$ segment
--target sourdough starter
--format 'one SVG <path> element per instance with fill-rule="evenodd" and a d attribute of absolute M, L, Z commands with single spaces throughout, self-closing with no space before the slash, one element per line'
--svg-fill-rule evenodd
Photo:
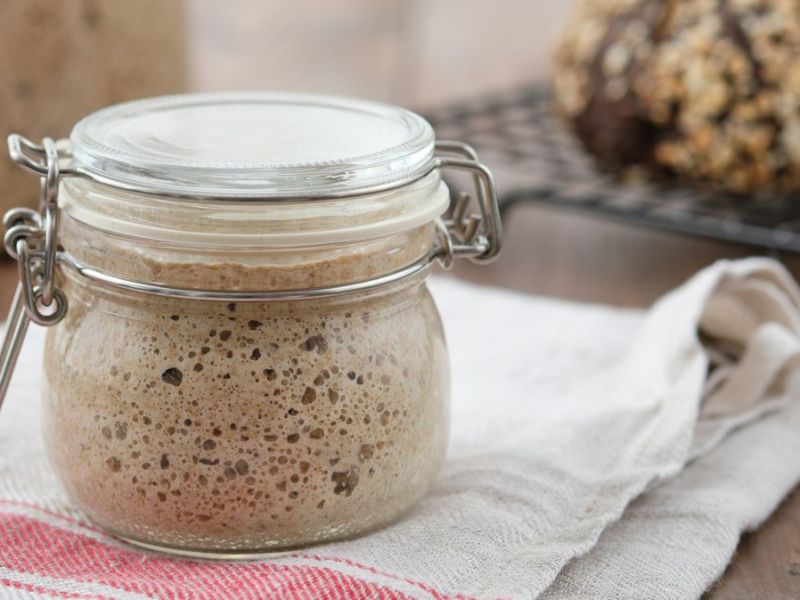
<path fill-rule="evenodd" d="M 425 493 L 442 462 L 447 436 L 449 380 L 446 351 L 437 312 L 421 276 L 363 294 L 293 302 L 231 303 L 168 299 L 103 288 L 68 271 L 61 283 L 70 303 L 65 320 L 48 332 L 46 356 L 45 431 L 50 457 L 68 492 L 94 521 L 126 539 L 164 547 L 221 553 L 250 552 L 346 536 L 385 524 L 402 513 Z M 219 282 L 227 267 L 195 270 L 192 279 L 198 288 Z M 363 256 L 353 260 L 347 275 L 356 281 L 371 262 Z M 182 266 L 163 264 L 156 267 L 181 279 Z M 291 279 L 291 267 L 281 271 L 281 280 Z M 230 267 L 232 277 L 241 278 L 243 269 Z M 253 279 L 265 279 L 254 266 Z M 305 282 L 308 269 L 297 275 Z"/>

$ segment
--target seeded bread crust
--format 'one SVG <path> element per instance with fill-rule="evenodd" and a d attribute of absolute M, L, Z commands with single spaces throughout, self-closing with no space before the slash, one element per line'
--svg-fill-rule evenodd
<path fill-rule="evenodd" d="M 601 167 L 622 176 L 681 180 L 718 190 L 748 194 L 786 193 L 800 189 L 800 2 L 789 0 L 580 0 L 555 55 L 555 91 L 557 108 Z"/>

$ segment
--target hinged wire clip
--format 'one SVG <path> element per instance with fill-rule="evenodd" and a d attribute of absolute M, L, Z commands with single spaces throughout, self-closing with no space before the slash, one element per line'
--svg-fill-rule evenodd
<path fill-rule="evenodd" d="M 496 191 L 490 171 L 480 163 L 474 150 L 462 142 L 437 142 L 429 168 L 419 177 L 424 177 L 435 170 L 450 169 L 471 173 L 479 214 L 467 214 L 472 197 L 464 191 L 457 196 L 449 218 L 437 220 L 437 245 L 431 253 L 399 270 L 367 280 L 310 289 L 257 291 L 228 291 L 181 288 L 127 279 L 94 268 L 58 249 L 58 196 L 60 178 L 67 176 L 80 176 L 100 180 L 91 173 L 73 166 L 68 146 L 46 137 L 39 146 L 19 135 L 13 133 L 8 140 L 10 156 L 25 170 L 41 178 L 40 211 L 14 207 L 4 217 L 4 246 L 9 255 L 18 261 L 20 278 L 10 310 L 5 337 L 0 352 L 0 407 L 4 398 L 30 322 L 50 327 L 63 319 L 67 310 L 67 297 L 55 285 L 56 266 L 62 265 L 95 282 L 130 291 L 168 297 L 231 302 L 258 302 L 300 300 L 361 291 L 392 283 L 426 270 L 436 258 L 448 270 L 456 257 L 465 257 L 478 264 L 492 261 L 500 251 L 502 232 Z"/>

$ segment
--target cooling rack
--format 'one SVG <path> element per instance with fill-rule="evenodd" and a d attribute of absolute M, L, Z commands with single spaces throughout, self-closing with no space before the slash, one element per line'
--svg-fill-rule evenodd
<path fill-rule="evenodd" d="M 671 231 L 737 242 L 772 250 L 800 252 L 800 196 L 756 200 L 733 195 L 715 195 L 694 189 L 641 183 L 623 183 L 599 171 L 554 114 L 549 90 L 544 87 L 529 87 L 505 94 L 484 97 L 443 107 L 425 115 L 436 128 L 438 139 L 458 139 L 472 144 L 495 173 L 501 195 L 501 208 L 504 216 L 518 203 L 532 202 L 577 210 Z"/>

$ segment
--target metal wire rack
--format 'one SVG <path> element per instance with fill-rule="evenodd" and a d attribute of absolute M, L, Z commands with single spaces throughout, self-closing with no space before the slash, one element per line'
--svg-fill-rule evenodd
<path fill-rule="evenodd" d="M 577 210 L 671 231 L 737 242 L 777 251 L 800 252 L 800 196 L 756 200 L 740 196 L 716 195 L 685 187 L 669 187 L 640 183 L 623 183 L 599 171 L 553 113 L 549 90 L 545 87 L 530 87 L 510 93 L 447 106 L 426 115 L 436 129 L 438 139 L 461 139 L 475 146 L 484 162 L 495 172 L 500 192 L 501 209 L 505 216 L 511 207 L 522 202 L 534 202 Z"/>

